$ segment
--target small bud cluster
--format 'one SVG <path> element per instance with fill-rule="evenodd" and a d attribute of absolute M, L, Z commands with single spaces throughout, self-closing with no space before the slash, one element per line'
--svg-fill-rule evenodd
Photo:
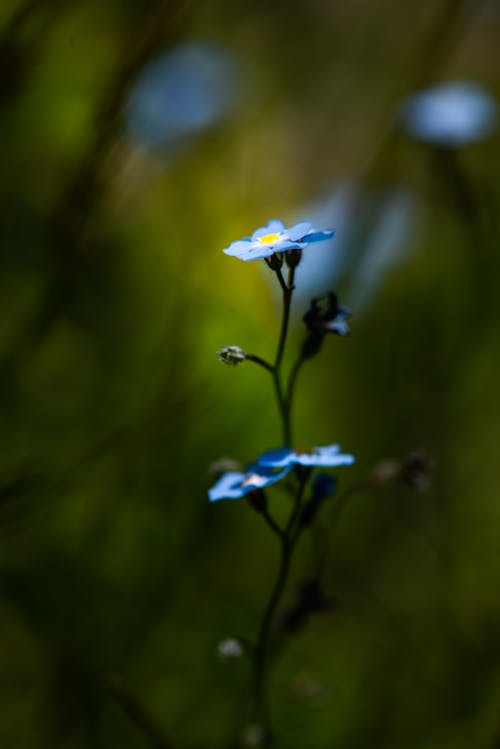
<path fill-rule="evenodd" d="M 230 366 L 235 366 L 243 362 L 247 357 L 246 352 L 238 346 L 232 345 L 234 346 L 227 346 L 223 347 L 217 351 L 217 356 L 221 362 Z"/>

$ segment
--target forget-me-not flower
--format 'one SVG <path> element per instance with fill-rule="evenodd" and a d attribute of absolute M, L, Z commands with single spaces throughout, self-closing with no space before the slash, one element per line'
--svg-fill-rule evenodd
<path fill-rule="evenodd" d="M 283 447 L 267 451 L 259 456 L 256 464 L 262 467 L 276 469 L 281 468 L 290 468 L 294 465 L 300 465 L 310 467 L 337 467 L 343 465 L 350 465 L 354 463 L 355 459 L 353 455 L 341 453 L 339 444 L 333 444 L 326 446 L 313 448 L 309 451 L 302 450 L 294 450 L 288 447 Z"/>
<path fill-rule="evenodd" d="M 492 133 L 496 123 L 496 103 L 492 96 L 478 83 L 471 81 L 454 81 L 436 85 L 406 98 L 400 108 L 400 115 L 404 126 L 410 135 L 420 140 L 446 147 L 454 147 L 480 140 Z"/>
<path fill-rule="evenodd" d="M 263 465 L 256 461 L 245 472 L 231 471 L 226 473 L 221 476 L 214 486 L 209 489 L 208 493 L 210 502 L 217 501 L 223 499 L 239 499 L 256 490 L 262 489 L 281 480 L 292 469 L 292 464 L 281 467 L 276 467 L 267 465 Z"/>
<path fill-rule="evenodd" d="M 270 220 L 266 226 L 258 228 L 251 236 L 234 242 L 228 247 L 223 250 L 226 254 L 234 256 L 245 261 L 266 258 L 277 252 L 282 252 L 295 249 L 304 249 L 307 245 L 329 239 L 335 234 L 333 230 L 319 231 L 313 228 L 310 222 L 301 222 L 287 229 L 281 220 Z"/>
<path fill-rule="evenodd" d="M 307 327 L 312 333 L 323 334 L 329 332 L 342 336 L 346 336 L 350 334 L 350 328 L 346 321 L 352 314 L 350 309 L 339 305 L 337 295 L 333 292 L 329 292 L 326 297 L 318 299 L 316 298 L 311 300 L 310 307 L 303 317 L 303 320 Z"/>

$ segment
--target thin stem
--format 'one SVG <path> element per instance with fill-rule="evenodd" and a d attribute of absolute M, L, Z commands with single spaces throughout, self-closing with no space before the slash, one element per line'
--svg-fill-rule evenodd
<path fill-rule="evenodd" d="M 280 413 L 282 424 L 283 444 L 288 447 L 291 443 L 291 432 L 290 427 L 289 412 L 287 408 L 283 392 L 280 374 L 275 368 L 273 371 L 273 379 L 279 411 Z"/>
<path fill-rule="evenodd" d="M 284 532 L 279 526 L 270 514 L 267 509 L 265 510 L 261 510 L 260 513 L 267 523 L 273 532 L 282 540 L 284 536 Z"/>
<path fill-rule="evenodd" d="M 284 280 L 282 272 L 279 267 L 275 272 L 283 292 L 283 311 L 281 329 L 273 370 L 273 377 L 278 405 L 282 421 L 283 435 L 283 441 L 284 445 L 291 445 L 291 425 L 289 408 L 283 391 L 283 387 L 281 377 L 281 366 L 285 349 L 289 323 L 291 304 L 294 286 L 294 279 L 295 269 L 290 267 L 288 277 L 288 285 Z"/>
<path fill-rule="evenodd" d="M 252 354 L 246 354 L 246 359 L 255 363 L 259 365 L 272 373 L 274 369 L 272 365 L 267 362 L 267 361 L 260 357 Z"/>
<path fill-rule="evenodd" d="M 283 357 L 288 329 L 291 304 L 293 289 L 293 285 L 294 269 L 290 269 L 289 276 L 289 281 L 288 286 L 285 282 L 280 268 L 275 271 L 283 291 L 283 313 L 281 329 L 279 341 L 274 366 L 277 371 L 279 371 Z"/>
<path fill-rule="evenodd" d="M 290 373 L 285 396 L 285 401 L 288 417 L 291 423 L 292 408 L 296 382 L 301 368 L 306 360 L 301 356 L 299 356 L 293 366 Z"/>
<path fill-rule="evenodd" d="M 333 509 L 328 526 L 328 530 L 323 534 L 323 542 L 320 541 L 317 546 L 316 572 L 316 576 L 319 580 L 323 576 L 328 559 L 328 555 L 331 547 L 331 540 L 343 512 L 351 497 L 362 491 L 371 487 L 373 483 L 368 479 L 362 479 L 348 487 L 337 497 Z"/>
<path fill-rule="evenodd" d="M 149 741 L 152 749 L 170 749 L 171 745 L 166 739 L 161 728 L 156 721 L 138 698 L 122 680 L 116 676 L 110 674 L 105 678 L 104 685 L 105 688 L 121 707 L 125 713 Z"/>
<path fill-rule="evenodd" d="M 310 472 L 306 471 L 300 477 L 294 507 L 291 512 L 285 530 L 281 532 L 281 553 L 279 571 L 260 624 L 259 632 L 254 652 L 254 696 L 255 718 L 261 720 L 266 728 L 268 721 L 266 701 L 269 639 L 271 625 L 276 610 L 286 586 L 289 576 L 293 552 L 300 534 L 294 527 L 295 521 L 299 515 L 304 491 Z"/>
<path fill-rule="evenodd" d="M 290 570 L 291 554 L 293 548 L 288 537 L 285 533 L 281 539 L 281 555 L 278 575 L 274 585 L 260 625 L 255 651 L 254 670 L 254 693 L 255 717 L 267 722 L 267 710 L 265 705 L 266 697 L 266 686 L 268 643 L 270 627 L 274 613 L 279 602 L 287 582 Z"/>

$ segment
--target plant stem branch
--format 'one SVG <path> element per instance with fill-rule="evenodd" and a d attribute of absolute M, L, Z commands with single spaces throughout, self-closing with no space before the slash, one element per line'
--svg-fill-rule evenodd
<path fill-rule="evenodd" d="M 283 292 L 283 311 L 281 329 L 273 370 L 273 377 L 278 405 L 282 421 L 283 435 L 283 444 L 287 446 L 291 445 L 291 433 L 290 412 L 289 405 L 286 400 L 281 379 L 281 366 L 284 354 L 289 324 L 291 304 L 294 286 L 294 277 L 295 269 L 290 267 L 288 277 L 288 285 L 284 280 L 282 272 L 279 267 L 275 272 Z"/>
<path fill-rule="evenodd" d="M 171 749 L 171 745 L 164 736 L 162 729 L 156 721 L 138 698 L 130 689 L 119 677 L 110 674 L 105 678 L 104 687 L 120 706 L 129 718 L 149 741 L 152 749 Z"/>
<path fill-rule="evenodd" d="M 254 651 L 254 701 L 255 719 L 262 721 L 264 727 L 268 728 L 269 719 L 267 705 L 267 676 L 269 664 L 268 656 L 270 631 L 273 618 L 286 586 L 289 576 L 293 552 L 300 534 L 300 529 L 294 529 L 295 521 L 299 514 L 302 503 L 302 499 L 309 475 L 309 471 L 303 472 L 299 479 L 299 483 L 293 509 L 290 514 L 285 530 L 281 532 L 280 538 L 281 542 L 281 552 L 280 563 L 276 580 L 272 590 L 260 624 L 259 632 Z"/>
<path fill-rule="evenodd" d="M 272 373 L 274 369 L 272 365 L 262 358 L 258 356 L 251 354 L 246 354 L 246 359 L 255 363 Z"/>

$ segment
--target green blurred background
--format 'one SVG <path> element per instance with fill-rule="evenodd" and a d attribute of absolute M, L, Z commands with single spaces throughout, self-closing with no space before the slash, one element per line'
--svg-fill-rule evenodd
<path fill-rule="evenodd" d="M 220 249 L 273 218 L 317 221 L 319 228 L 337 226 L 336 240 L 298 271 L 299 294 L 292 336 L 297 342 L 308 297 L 333 286 L 355 311 L 350 339 L 331 338 L 318 359 L 305 367 L 299 386 L 295 428 L 299 445 L 339 442 L 358 459 L 339 474 L 341 488 L 365 478 L 379 462 L 423 449 L 436 467 L 427 492 L 392 482 L 353 497 L 339 520 L 328 557 L 327 588 L 339 605 L 289 639 L 272 678 L 273 713 L 281 747 L 428 749 L 494 749 L 500 745 L 500 506 L 498 492 L 500 421 L 497 281 L 500 142 L 497 134 L 458 149 L 440 148 L 405 137 L 395 113 L 402 96 L 441 80 L 474 79 L 499 96 L 499 3 L 333 0 L 201 2 L 138 0 L 2 0 L 0 11 L 0 219 L 2 312 L 0 326 L 0 747 L 63 749 L 160 746 L 156 727 L 173 747 L 231 747 L 246 715 L 247 662 L 221 662 L 216 645 L 228 635 L 253 636 L 277 562 L 276 540 L 244 502 L 207 503 L 208 465 L 222 455 L 247 460 L 279 442 L 279 427 L 268 376 L 249 364 L 234 370 L 219 364 L 214 351 L 233 343 L 271 358 L 279 325 L 279 300 L 265 265 L 225 257 Z M 307 540 L 296 561 L 288 602 L 310 559 Z"/>

